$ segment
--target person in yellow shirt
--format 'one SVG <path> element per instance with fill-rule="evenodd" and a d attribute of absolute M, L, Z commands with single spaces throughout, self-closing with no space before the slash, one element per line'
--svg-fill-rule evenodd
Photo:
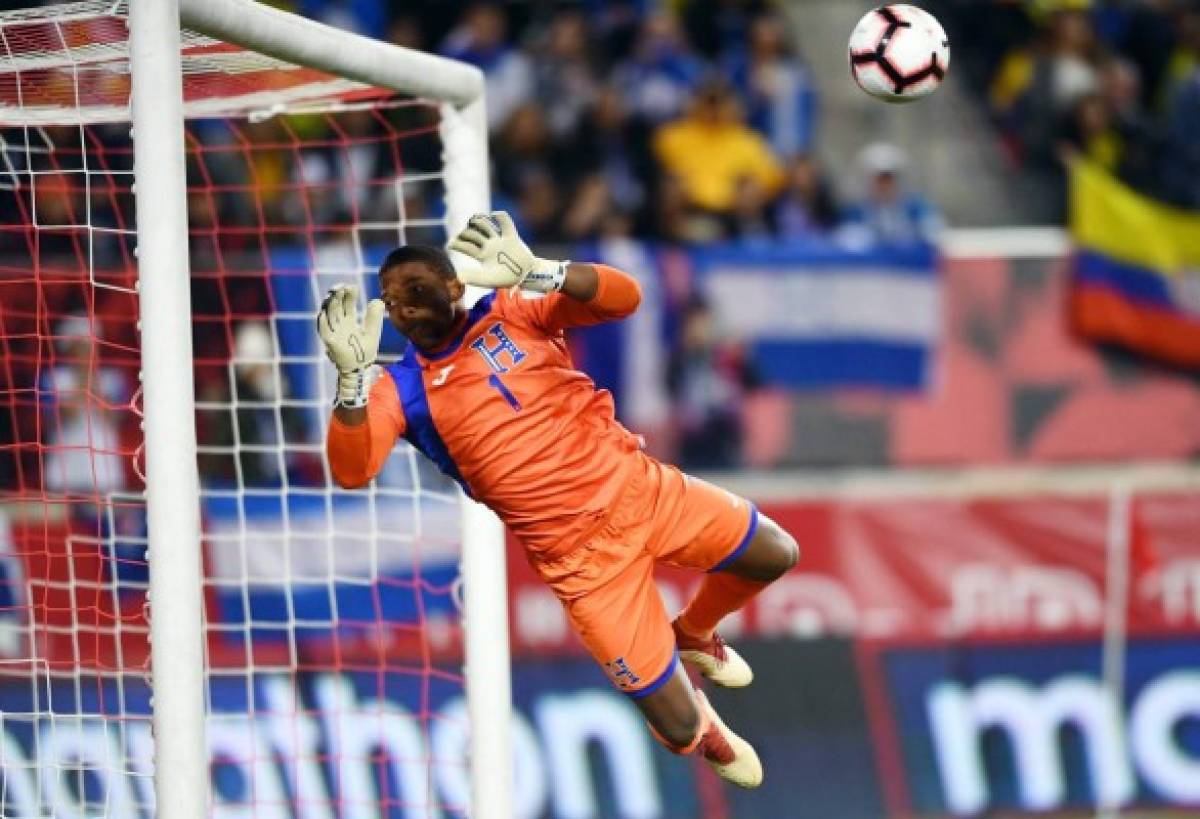
<path fill-rule="evenodd" d="M 739 105 L 728 86 L 722 80 L 709 80 L 697 90 L 686 116 L 662 127 L 654 134 L 654 152 L 665 172 L 679 180 L 691 206 L 710 213 L 725 214 L 735 208 L 739 187 L 747 180 L 754 181 L 770 198 L 780 189 L 784 180 L 783 168 L 764 138 L 743 122 Z"/>

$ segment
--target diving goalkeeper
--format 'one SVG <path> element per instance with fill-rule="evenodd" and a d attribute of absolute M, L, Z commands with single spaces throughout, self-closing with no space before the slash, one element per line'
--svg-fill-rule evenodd
<path fill-rule="evenodd" d="M 725 726 L 702 693 L 693 689 L 679 662 L 688 663 L 719 686 L 740 687 L 752 682 L 750 666 L 715 633 L 717 623 L 797 563 L 796 541 L 747 501 L 645 455 L 636 437 L 615 420 L 613 400 L 572 364 L 562 330 L 623 318 L 637 309 L 641 293 L 633 278 L 609 266 L 537 259 L 519 236 L 506 212 L 474 216 L 449 246 L 480 263 L 457 273 L 443 249 L 411 244 L 389 253 L 380 268 L 381 298 L 370 302 L 360 323 L 356 288 L 342 285 L 330 291 L 317 316 L 318 332 L 338 372 L 337 398 L 328 431 L 327 452 L 334 479 L 345 488 L 361 487 L 377 475 L 399 437 L 404 437 L 472 496 L 494 510 L 521 543 L 533 568 L 557 595 L 579 637 L 615 685 L 635 701 L 659 742 L 676 754 L 700 753 L 724 779 L 748 789 L 762 783 L 762 766 L 753 748 Z M 672 622 L 651 578 L 657 561 L 707 573 L 694 598 Z M 411 344 L 402 357 L 370 385 L 366 374 L 376 358 L 384 313 Z M 467 310 L 462 301 L 467 283 L 494 290 Z"/>

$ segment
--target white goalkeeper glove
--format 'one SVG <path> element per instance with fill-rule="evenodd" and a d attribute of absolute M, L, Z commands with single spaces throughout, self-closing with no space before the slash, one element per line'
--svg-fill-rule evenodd
<path fill-rule="evenodd" d="M 383 300 L 373 299 L 368 303 L 363 322 L 359 322 L 357 302 L 359 289 L 352 285 L 338 285 L 331 289 L 322 303 L 317 316 L 317 331 L 325 346 L 327 355 L 337 368 L 338 378 L 335 407 L 360 408 L 366 406 L 368 385 L 366 379 L 367 370 L 374 362 L 378 352 L 385 308 Z"/>
<path fill-rule="evenodd" d="M 464 254 L 478 261 L 479 267 L 459 271 L 458 278 L 466 284 L 496 289 L 518 286 L 522 289 L 545 293 L 560 290 L 565 280 L 568 261 L 547 260 L 536 257 L 518 234 L 511 218 L 505 210 L 473 216 L 466 227 L 449 244 L 450 249 Z"/>

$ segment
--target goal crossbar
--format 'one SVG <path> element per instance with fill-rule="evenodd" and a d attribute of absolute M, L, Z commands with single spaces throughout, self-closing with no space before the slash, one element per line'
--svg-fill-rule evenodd
<path fill-rule="evenodd" d="M 264 5 L 244 0 L 179 0 L 181 24 L 203 34 L 299 65 L 310 67 L 370 85 L 448 102 L 462 109 L 482 98 L 484 86 L 482 71 L 472 66 L 438 56 L 411 50 L 338 29 Z"/>

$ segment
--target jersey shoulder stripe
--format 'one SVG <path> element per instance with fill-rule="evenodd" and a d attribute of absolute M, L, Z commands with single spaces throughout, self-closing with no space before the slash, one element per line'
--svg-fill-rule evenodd
<path fill-rule="evenodd" d="M 452 457 L 433 420 L 426 394 L 422 369 L 417 361 L 415 348 L 410 344 L 400 360 L 386 368 L 394 381 L 401 403 L 406 422 L 405 439 L 419 451 L 435 463 L 441 472 L 455 480 L 470 497 L 471 492 Z"/>

